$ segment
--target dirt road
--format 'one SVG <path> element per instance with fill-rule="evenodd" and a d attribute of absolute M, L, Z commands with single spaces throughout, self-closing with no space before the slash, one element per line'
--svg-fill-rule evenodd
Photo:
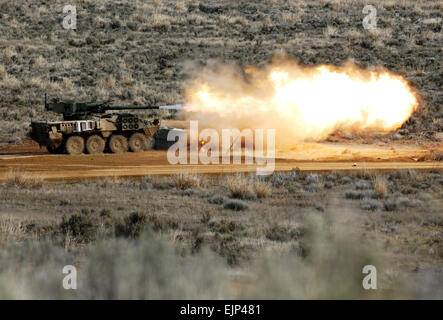
<path fill-rule="evenodd" d="M 29 143 L 19 146 L 9 146 L 0 148 L 0 181 L 7 179 L 10 172 L 15 170 L 28 173 L 29 175 L 51 180 L 66 180 L 115 176 L 135 176 L 172 174 L 180 172 L 210 173 L 253 172 L 257 169 L 257 165 L 212 164 L 208 165 L 172 165 L 167 162 L 166 151 L 155 150 L 139 153 L 84 155 L 73 156 L 65 155 L 53 155 L 46 153 L 44 149 L 39 149 L 38 145 Z M 358 170 L 362 169 L 373 170 L 412 169 L 420 170 L 443 169 L 443 162 L 435 161 L 423 161 L 429 152 L 423 149 L 407 147 L 381 147 L 362 145 L 343 145 L 303 144 L 292 150 L 276 150 L 277 158 L 275 162 L 275 171 L 287 171 L 298 168 L 302 171 Z"/>

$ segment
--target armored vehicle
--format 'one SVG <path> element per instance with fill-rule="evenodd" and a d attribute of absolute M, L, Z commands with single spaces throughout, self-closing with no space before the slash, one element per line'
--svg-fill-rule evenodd
<path fill-rule="evenodd" d="M 80 154 L 86 152 L 90 154 L 102 153 L 106 151 L 114 153 L 119 153 L 128 151 L 137 152 L 154 148 L 154 136 L 160 127 L 160 119 L 146 119 L 134 114 L 121 111 L 130 110 L 145 110 L 162 109 L 157 106 L 112 106 L 107 103 L 63 102 L 55 100 L 48 104 L 45 94 L 45 109 L 63 115 L 63 120 L 46 122 L 32 121 L 29 136 L 41 146 L 45 146 L 50 153 Z"/>

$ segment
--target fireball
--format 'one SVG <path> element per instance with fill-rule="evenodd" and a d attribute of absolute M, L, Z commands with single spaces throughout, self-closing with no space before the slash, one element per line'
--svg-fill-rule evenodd
<path fill-rule="evenodd" d="M 404 78 L 384 69 L 366 70 L 349 63 L 339 67 L 328 65 L 320 65 L 313 67 L 305 67 L 287 59 L 283 61 L 275 61 L 263 68 L 248 67 L 240 73 L 230 66 L 219 67 L 215 70 L 205 70 L 192 80 L 186 91 L 186 110 L 203 125 L 222 128 L 226 127 L 247 128 L 276 129 L 277 135 L 280 141 L 321 140 L 337 130 L 357 132 L 381 132 L 386 133 L 400 128 L 409 118 L 418 106 L 416 95 Z"/>

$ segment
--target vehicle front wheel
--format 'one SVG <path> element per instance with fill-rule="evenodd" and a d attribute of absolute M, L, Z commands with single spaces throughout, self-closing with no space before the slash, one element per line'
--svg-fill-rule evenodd
<path fill-rule="evenodd" d="M 140 133 L 134 133 L 131 137 L 129 141 L 129 147 L 132 152 L 139 152 L 147 149 L 148 147 L 148 140 L 144 134 Z"/>

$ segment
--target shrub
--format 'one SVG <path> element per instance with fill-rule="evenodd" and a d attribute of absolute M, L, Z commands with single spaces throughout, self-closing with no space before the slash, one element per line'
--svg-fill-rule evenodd
<path fill-rule="evenodd" d="M 410 201 L 410 199 L 406 197 L 400 197 L 398 198 L 397 198 L 395 203 L 397 208 L 402 209 L 409 207 Z"/>
<path fill-rule="evenodd" d="M 25 225 L 23 222 L 18 219 L 14 219 L 10 217 L 0 219 L 0 246 L 5 245 L 7 241 L 12 239 L 16 240 L 20 240 L 26 238 L 26 234 L 30 227 Z"/>
<path fill-rule="evenodd" d="M 418 199 L 412 199 L 409 204 L 409 207 L 415 208 L 424 207 L 424 202 Z"/>
<path fill-rule="evenodd" d="M 233 266 L 237 265 L 243 260 L 247 259 L 245 252 L 245 246 L 240 243 L 232 234 L 221 237 L 217 235 L 217 240 L 212 246 L 211 244 L 211 249 L 218 253 L 222 257 L 226 259 L 228 265 Z"/>
<path fill-rule="evenodd" d="M 120 177 L 116 176 L 111 176 L 113 177 L 107 177 L 101 180 L 97 181 L 102 188 L 106 188 L 111 187 L 116 185 L 120 185 L 122 184 L 122 180 Z"/>
<path fill-rule="evenodd" d="M 70 200 L 60 200 L 59 203 L 60 206 L 67 206 L 71 204 Z"/>
<path fill-rule="evenodd" d="M 317 192 L 321 190 L 323 186 L 321 183 L 311 183 L 307 185 L 303 188 L 307 191 L 310 192 Z"/>
<path fill-rule="evenodd" d="M 170 184 L 163 178 L 161 178 L 155 177 L 157 178 L 153 178 L 151 183 L 154 188 L 161 190 L 165 190 L 170 188 Z"/>
<path fill-rule="evenodd" d="M 100 216 L 103 217 L 111 217 L 112 215 L 112 211 L 108 209 L 102 209 L 100 212 Z"/>
<path fill-rule="evenodd" d="M 249 208 L 247 204 L 243 201 L 234 199 L 232 200 L 230 200 L 224 204 L 224 209 L 228 209 L 232 210 L 237 211 L 247 210 Z"/>
<path fill-rule="evenodd" d="M 432 195 L 431 195 L 428 193 L 422 193 L 417 197 L 421 198 L 419 199 L 426 202 L 427 201 L 431 201 L 433 199 Z"/>
<path fill-rule="evenodd" d="M 183 190 L 191 188 L 198 188 L 200 185 L 200 177 L 195 174 L 187 173 L 180 173 L 173 176 L 172 177 L 171 181 L 173 186 L 179 189 Z"/>
<path fill-rule="evenodd" d="M 259 199 L 260 198 L 266 198 L 271 192 L 271 187 L 269 183 L 262 181 L 257 180 L 256 182 L 255 180 L 253 187 L 255 192 Z"/>
<path fill-rule="evenodd" d="M 309 174 L 305 177 L 305 181 L 309 184 L 318 183 L 320 180 L 320 176 L 317 174 L 311 174 L 313 173 Z"/>
<path fill-rule="evenodd" d="M 334 183 L 330 181 L 326 181 L 324 184 L 324 187 L 327 189 L 329 189 L 333 187 L 334 185 Z"/>
<path fill-rule="evenodd" d="M 208 212 L 204 212 L 202 215 L 201 220 L 200 218 L 201 223 L 206 224 L 210 221 L 211 217 L 211 214 Z"/>
<path fill-rule="evenodd" d="M 282 226 L 276 224 L 270 228 L 265 231 L 265 235 L 267 239 L 274 241 L 278 241 L 283 242 L 289 241 L 293 239 L 297 239 L 303 236 L 303 230 L 293 229 L 288 227 Z"/>
<path fill-rule="evenodd" d="M 141 178 L 140 183 L 140 189 L 145 190 L 151 189 L 153 186 L 152 181 L 152 177 L 150 176 L 145 176 Z"/>
<path fill-rule="evenodd" d="M 343 178 L 342 176 L 341 183 L 343 184 L 347 184 L 352 182 L 352 178 L 348 177 L 349 176 L 344 176 Z"/>
<path fill-rule="evenodd" d="M 171 189 L 169 188 L 173 187 L 173 183 L 171 177 L 158 176 L 154 175 L 155 176 L 151 176 L 148 183 L 147 184 L 149 188 L 149 182 L 152 185 L 152 187 L 156 189 L 162 190 Z"/>
<path fill-rule="evenodd" d="M 251 182 L 249 178 L 244 176 L 245 175 L 238 174 L 237 175 L 229 176 L 227 178 L 227 186 L 230 191 L 233 198 L 244 199 L 245 199 L 251 196 L 254 192 L 251 186 Z"/>
<path fill-rule="evenodd" d="M 115 233 L 117 237 L 123 236 L 124 237 L 138 237 L 142 231 L 146 227 L 147 221 L 147 217 L 144 213 L 134 212 L 124 217 L 123 222 L 117 223 L 115 227 Z"/>
<path fill-rule="evenodd" d="M 211 231 L 221 233 L 229 233 L 240 230 L 243 230 L 244 228 L 241 224 L 237 223 L 234 221 L 229 221 L 222 219 L 221 221 L 217 222 L 211 222 L 209 225 Z"/>
<path fill-rule="evenodd" d="M 208 199 L 208 202 L 212 204 L 223 204 L 225 200 L 225 197 L 224 197 L 220 195 L 216 195 Z"/>
<path fill-rule="evenodd" d="M 443 227 L 443 214 L 438 214 L 440 215 L 434 215 L 427 218 L 425 220 L 423 223 L 424 226 L 436 226 Z"/>
<path fill-rule="evenodd" d="M 294 169 L 289 172 L 275 172 L 271 175 L 267 177 L 267 181 L 269 181 L 273 187 L 288 186 L 292 185 L 293 183 L 297 181 L 299 176 L 298 173 L 299 169 Z"/>
<path fill-rule="evenodd" d="M 367 181 L 364 180 L 360 180 L 355 183 L 355 189 L 358 190 L 367 190 L 372 188 L 371 184 Z"/>
<path fill-rule="evenodd" d="M 150 215 L 147 217 L 150 225 L 152 225 L 152 229 L 155 231 L 165 231 L 171 229 L 177 229 L 179 226 L 179 222 L 175 219 L 167 216 L 159 215 Z"/>
<path fill-rule="evenodd" d="M 191 196 L 195 194 L 197 192 L 194 189 L 190 188 L 189 188 L 183 191 L 183 193 L 184 196 Z"/>
<path fill-rule="evenodd" d="M 384 198 L 387 193 L 388 188 L 387 187 L 387 183 L 385 178 L 384 177 L 376 176 L 376 177 L 373 182 L 373 187 L 375 191 L 377 194 L 378 198 Z"/>
<path fill-rule="evenodd" d="M 94 240 L 96 232 L 96 226 L 88 216 L 82 215 L 71 215 L 67 220 L 65 216 L 62 217 L 62 221 L 60 225 L 60 228 L 63 234 L 73 236 L 79 242 L 84 242 L 86 243 Z"/>
<path fill-rule="evenodd" d="M 424 206 L 424 202 L 420 200 L 416 199 L 410 199 L 406 197 L 399 197 L 396 199 L 388 199 L 384 202 L 384 206 L 386 211 L 390 211 L 403 210 L 407 208 L 415 208 L 422 207 Z"/>
<path fill-rule="evenodd" d="M 212 196 L 213 195 L 212 193 L 208 191 L 205 191 L 203 192 L 199 195 L 203 198 L 208 198 Z"/>
<path fill-rule="evenodd" d="M 348 190 L 347 192 L 346 190 L 345 197 L 348 199 L 357 199 L 370 198 L 374 199 L 378 197 L 375 191 L 373 190 Z"/>
<path fill-rule="evenodd" d="M 361 206 L 360 206 L 362 210 L 375 211 L 379 211 L 383 209 L 384 208 L 384 204 L 381 202 L 377 200 L 373 199 L 364 199 L 361 204 Z"/>
<path fill-rule="evenodd" d="M 392 199 L 388 199 L 384 201 L 384 209 L 387 211 L 395 211 L 397 209 L 396 202 Z"/>

